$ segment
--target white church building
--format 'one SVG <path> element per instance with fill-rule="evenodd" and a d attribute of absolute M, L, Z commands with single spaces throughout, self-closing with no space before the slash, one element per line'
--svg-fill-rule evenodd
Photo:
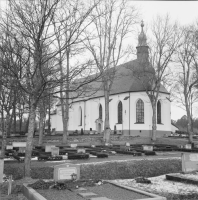
<path fill-rule="evenodd" d="M 148 46 L 146 42 L 146 36 L 143 30 L 143 23 L 142 26 L 142 30 L 138 38 L 137 55 L 137 59 L 123 64 L 116 67 L 115 74 L 110 94 L 109 109 L 110 127 L 112 131 L 112 134 L 120 134 L 129 136 L 151 137 L 152 123 L 152 107 L 149 99 L 141 82 L 132 76 L 132 71 L 140 67 L 140 60 L 144 59 L 148 59 Z M 68 127 L 69 133 L 73 133 L 77 130 L 79 133 L 83 129 L 84 133 L 102 133 L 104 129 L 105 113 L 105 109 L 104 90 L 99 90 L 91 96 L 82 98 L 78 98 L 73 101 L 69 111 L 69 125 Z M 163 137 L 171 134 L 171 107 L 169 99 L 170 93 L 161 85 L 159 97 L 157 105 L 157 137 Z M 55 114 L 51 114 L 51 128 L 55 130 L 56 133 L 61 133 L 63 129 L 61 109 L 61 105 L 57 105 Z M 100 82 L 90 84 L 101 86 L 102 82 Z"/>

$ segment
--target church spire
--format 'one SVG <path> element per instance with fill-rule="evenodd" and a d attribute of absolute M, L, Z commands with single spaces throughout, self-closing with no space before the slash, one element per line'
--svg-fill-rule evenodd
<path fill-rule="evenodd" d="M 144 25 L 143 19 L 141 22 L 141 32 L 138 38 L 138 46 L 147 46 L 147 39 L 143 29 Z"/>
<path fill-rule="evenodd" d="M 139 36 L 138 37 L 138 46 L 136 47 L 137 51 L 137 57 L 138 61 L 148 61 L 148 48 L 149 48 L 147 44 L 147 38 L 143 28 L 144 28 L 144 23 L 142 19 L 141 24 L 141 32 Z"/>

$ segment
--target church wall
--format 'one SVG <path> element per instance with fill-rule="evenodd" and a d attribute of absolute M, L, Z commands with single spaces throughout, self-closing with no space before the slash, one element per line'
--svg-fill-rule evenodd
<path fill-rule="evenodd" d="M 116 130 L 118 134 L 151 137 L 152 121 L 152 108 L 148 97 L 145 92 L 131 92 L 130 94 L 126 93 L 115 95 L 111 95 L 109 99 L 112 99 L 109 104 L 110 108 L 110 126 L 111 130 L 114 130 L 114 126 L 116 126 Z M 69 130 L 72 132 L 76 130 L 80 131 L 81 128 L 85 131 L 89 132 L 91 127 L 93 131 L 97 131 L 96 125 L 96 121 L 99 117 L 99 105 L 102 104 L 102 131 L 104 130 L 105 110 L 105 105 L 104 96 L 99 98 L 91 99 L 86 101 L 76 102 L 73 103 L 70 109 L 69 124 Z M 159 98 L 161 101 L 161 108 L 162 124 L 158 125 L 157 124 L 158 136 L 165 134 L 164 130 L 165 131 L 171 132 L 170 105 L 170 102 L 165 98 L 170 96 L 166 94 L 161 94 Z M 144 102 L 144 123 L 140 124 L 136 123 L 136 104 L 139 98 Z M 57 114 L 51 116 L 52 120 L 52 128 L 56 128 L 56 131 L 63 131 L 61 112 L 59 105 L 57 108 Z M 123 110 L 123 123 L 118 125 L 118 104 L 120 100 L 122 102 Z M 82 123 L 80 126 L 80 117 L 79 119 L 80 114 L 79 110 L 80 106 L 82 110 Z M 128 98 L 125 101 L 124 98 Z M 130 106 L 128 105 L 130 101 Z"/>
<path fill-rule="evenodd" d="M 102 98 L 91 99 L 87 101 L 86 102 L 86 125 L 85 130 L 88 130 L 89 131 L 91 127 L 93 131 L 96 130 L 96 121 L 99 117 L 99 106 L 101 103 L 102 107 L 102 122 L 103 120 L 102 131 L 104 128 L 104 117 L 105 119 L 104 115 L 105 109 L 104 111 L 105 107 L 104 104 L 105 104 L 103 96 Z"/>
<path fill-rule="evenodd" d="M 129 93 L 122 93 L 124 94 L 112 95 L 110 97 L 111 100 L 109 105 L 110 107 L 110 126 L 111 130 L 114 130 L 114 126 L 116 126 L 116 130 L 121 132 L 121 134 L 124 129 L 129 129 L 129 109 L 128 111 L 129 104 L 129 100 L 124 100 L 124 98 L 129 96 Z M 118 104 L 121 100 L 122 104 L 122 124 L 118 124 Z"/>
<path fill-rule="evenodd" d="M 50 116 L 51 118 L 51 129 L 55 129 L 57 131 L 61 131 L 63 130 L 62 117 L 61 111 L 60 108 L 62 107 L 58 106 L 56 112 L 57 113 Z"/>

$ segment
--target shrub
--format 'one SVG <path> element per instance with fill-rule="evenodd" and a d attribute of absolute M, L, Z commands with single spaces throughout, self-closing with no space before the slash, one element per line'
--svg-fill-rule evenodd
<path fill-rule="evenodd" d="M 144 160 L 134 161 L 118 162 L 114 162 L 97 164 L 81 165 L 81 178 L 88 179 L 88 178 L 95 179 L 126 179 L 135 178 L 139 176 L 148 177 L 152 177 L 161 175 L 169 173 L 173 173 L 180 172 L 181 170 L 181 160 L 171 159 L 172 160 L 167 159 L 167 160 L 163 159 L 165 160 Z"/>
<path fill-rule="evenodd" d="M 127 179 L 134 178 L 142 176 L 143 177 L 152 177 L 170 173 L 174 173 L 181 172 L 181 160 L 177 159 L 161 159 L 159 160 L 137 160 L 117 162 L 100 163 L 100 164 L 95 163 L 87 164 L 82 164 L 80 167 L 80 175 L 82 179 Z M 53 179 L 53 167 L 32 167 L 31 172 L 31 177 L 35 179 Z M 23 178 L 24 164 L 22 163 L 18 163 L 14 164 L 5 164 L 4 173 L 7 175 L 13 175 L 13 179 L 19 179 Z"/>

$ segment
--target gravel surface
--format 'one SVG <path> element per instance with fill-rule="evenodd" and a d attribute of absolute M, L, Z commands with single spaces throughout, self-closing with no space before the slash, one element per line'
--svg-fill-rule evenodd
<path fill-rule="evenodd" d="M 109 198 L 113 200 L 131 200 L 140 199 L 149 198 L 148 196 L 138 193 L 125 189 L 121 188 L 111 184 L 104 184 L 100 186 L 91 187 L 87 187 L 85 188 L 92 192 L 93 192 L 101 196 L 101 197 L 105 197 Z"/>
<path fill-rule="evenodd" d="M 35 190 L 48 200 L 86 200 L 75 193 L 68 190 L 62 190 L 51 189 L 47 190 Z"/>

